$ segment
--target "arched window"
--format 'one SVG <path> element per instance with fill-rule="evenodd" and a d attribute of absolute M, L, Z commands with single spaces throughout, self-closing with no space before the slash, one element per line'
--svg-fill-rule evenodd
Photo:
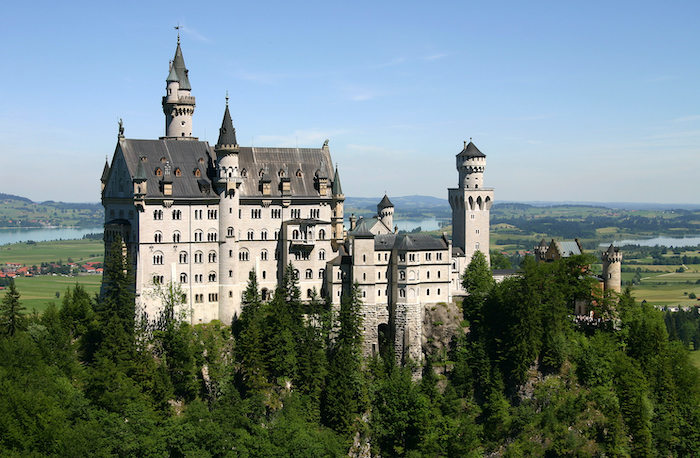
<path fill-rule="evenodd" d="M 325 250 L 321 249 L 319 252 L 319 260 L 325 260 L 326 258 L 326 254 Z"/>
<path fill-rule="evenodd" d="M 263 280 L 266 279 L 266 271 L 262 271 L 262 278 Z"/>
<path fill-rule="evenodd" d="M 263 249 L 261 252 L 260 257 L 261 260 L 263 261 L 267 261 L 268 259 L 268 251 Z"/>
<path fill-rule="evenodd" d="M 208 276 L 209 282 L 216 282 L 216 273 L 214 272 L 210 272 Z"/>
<path fill-rule="evenodd" d="M 279 230 L 275 230 L 274 234 L 274 238 L 275 240 L 279 240 Z"/>
<path fill-rule="evenodd" d="M 175 231 L 173 234 L 173 243 L 179 243 L 181 238 L 181 235 L 179 231 Z"/>
<path fill-rule="evenodd" d="M 319 240 L 325 240 L 326 233 L 324 229 L 320 229 L 319 232 Z"/>
<path fill-rule="evenodd" d="M 227 236 L 229 237 L 233 237 L 234 235 L 234 228 L 232 227 L 228 227 L 227 230 Z"/>
<path fill-rule="evenodd" d="M 209 231 L 208 234 L 207 240 L 211 242 L 213 242 L 217 241 L 217 233 L 213 231 Z"/>
<path fill-rule="evenodd" d="M 203 261 L 203 253 L 200 251 L 196 251 L 194 255 L 194 262 L 197 263 L 202 263 Z"/>
<path fill-rule="evenodd" d="M 153 257 L 153 264 L 156 265 L 162 265 L 163 263 L 163 253 L 161 252 L 156 252 Z"/>
<path fill-rule="evenodd" d="M 172 219 L 175 220 L 180 220 L 181 218 L 181 210 L 173 210 L 172 213 Z"/>
<path fill-rule="evenodd" d="M 180 276 L 180 283 L 187 283 L 187 274 L 185 273 L 181 273 Z"/>
<path fill-rule="evenodd" d="M 164 278 L 165 277 L 156 275 L 156 276 L 153 277 L 153 282 L 155 285 L 159 285 L 164 283 Z"/>
<path fill-rule="evenodd" d="M 402 270 L 403 271 L 399 271 L 399 279 L 401 280 L 405 280 L 406 278 L 406 272 Z"/>
<path fill-rule="evenodd" d="M 162 220 L 163 216 L 163 214 L 162 210 L 154 210 L 154 220 Z"/>
<path fill-rule="evenodd" d="M 475 244 L 475 250 L 479 250 L 480 248 L 480 244 L 481 243 L 477 242 Z"/>
<path fill-rule="evenodd" d="M 179 253 L 179 263 L 184 264 L 188 263 L 187 262 L 187 252 L 186 252 L 183 251 Z"/>
<path fill-rule="evenodd" d="M 318 278 L 320 279 L 324 279 L 325 277 L 325 269 L 319 269 Z"/>
<path fill-rule="evenodd" d="M 194 234 L 194 241 L 197 242 L 201 242 L 203 239 L 203 231 L 199 230 L 196 230 Z"/>
<path fill-rule="evenodd" d="M 241 249 L 243 250 L 239 251 L 239 261 L 249 261 L 249 251 L 245 249 Z"/>
<path fill-rule="evenodd" d="M 247 240 L 254 240 L 254 232 L 251 228 L 247 233 Z"/>
<path fill-rule="evenodd" d="M 265 229 L 263 229 L 261 233 L 261 240 L 267 240 L 268 238 L 268 231 Z"/>
<path fill-rule="evenodd" d="M 233 277 L 233 271 L 231 270 L 229 270 L 229 276 L 230 278 Z"/>
<path fill-rule="evenodd" d="M 306 269 L 305 276 L 306 279 L 312 279 L 313 277 L 313 273 L 311 269 Z"/>
<path fill-rule="evenodd" d="M 211 263 L 215 263 L 217 260 L 217 256 L 216 252 L 212 251 L 210 251 L 208 255 L 208 261 Z"/>
<path fill-rule="evenodd" d="M 154 242 L 157 243 L 161 243 L 162 241 L 162 233 L 158 232 L 157 231 L 154 235 Z"/>
<path fill-rule="evenodd" d="M 299 231 L 295 229 L 292 233 L 292 239 L 295 240 L 299 240 L 300 236 L 300 232 Z"/>
<path fill-rule="evenodd" d="M 405 289 L 400 289 L 399 292 L 399 297 L 404 298 L 406 297 L 406 294 Z"/>
<path fill-rule="evenodd" d="M 366 256 L 367 255 L 363 254 L 363 263 L 366 263 Z"/>

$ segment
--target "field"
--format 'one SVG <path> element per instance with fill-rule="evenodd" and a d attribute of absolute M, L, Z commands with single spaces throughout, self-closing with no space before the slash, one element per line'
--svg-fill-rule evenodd
<path fill-rule="evenodd" d="M 31 314 L 35 309 L 38 313 L 42 313 L 46 308 L 48 302 L 53 301 L 58 306 L 60 306 L 64 293 L 68 287 L 73 288 L 76 283 L 80 283 L 91 295 L 99 292 L 102 275 L 89 275 L 74 277 L 57 275 L 57 276 L 18 277 L 15 281 L 17 288 L 21 295 L 20 302 Z M 59 293 L 60 297 L 56 298 L 56 293 Z"/>
<path fill-rule="evenodd" d="M 40 242 L 34 244 L 20 243 L 0 246 L 0 266 L 9 263 L 20 263 L 26 266 L 39 265 L 43 262 L 56 262 L 60 260 L 67 263 L 68 257 L 78 264 L 81 261 L 97 261 L 102 262 L 104 254 L 104 246 L 102 240 L 98 240 L 81 239 L 79 240 L 71 240 Z"/>

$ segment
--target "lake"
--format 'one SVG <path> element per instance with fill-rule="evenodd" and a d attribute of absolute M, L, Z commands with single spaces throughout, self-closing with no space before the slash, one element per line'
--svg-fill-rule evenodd
<path fill-rule="evenodd" d="M 31 240 L 38 242 L 40 241 L 82 239 L 84 235 L 92 233 L 103 233 L 103 226 L 95 227 L 68 227 L 46 228 L 0 228 L 0 245 L 12 243 L 25 242 Z"/>
<path fill-rule="evenodd" d="M 700 236 L 691 236 L 680 238 L 668 237 L 662 236 L 648 239 L 626 240 L 615 241 L 612 243 L 616 246 L 632 245 L 649 246 L 656 246 L 656 245 L 669 247 L 673 247 L 696 246 L 700 244 Z M 611 243 L 607 242 L 599 245 L 602 246 L 608 247 Z"/>
<path fill-rule="evenodd" d="M 440 223 L 444 222 L 447 224 L 451 224 L 451 220 L 438 219 L 434 218 L 430 218 L 426 219 L 393 219 L 394 226 L 397 226 L 399 230 L 409 232 L 420 226 L 422 231 L 434 231 L 440 229 Z M 350 227 L 348 216 L 345 219 L 345 226 L 348 231 Z"/>

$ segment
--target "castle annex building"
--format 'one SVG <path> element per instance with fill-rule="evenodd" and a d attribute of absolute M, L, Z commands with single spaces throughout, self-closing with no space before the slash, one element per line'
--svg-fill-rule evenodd
<path fill-rule="evenodd" d="M 156 318 L 161 303 L 154 293 L 162 284 L 178 283 L 185 295 L 184 313 L 193 324 L 219 320 L 228 323 L 241 312 L 242 295 L 248 283 L 249 272 L 255 268 L 263 300 L 268 300 L 281 280 L 286 265 L 293 264 L 303 298 L 326 297 L 336 306 L 357 282 L 362 295 L 366 352 L 378 351 L 380 335 L 392 338 L 398 355 L 421 360 L 421 331 L 425 307 L 462 294 L 460 276 L 475 251 L 482 251 L 488 258 L 489 236 L 489 211 L 493 201 L 493 189 L 482 187 L 486 158 L 471 141 L 455 158 L 459 176 L 458 187 L 449 190 L 449 201 L 453 211 L 453 240 L 421 234 L 399 235 L 393 225 L 394 206 L 386 195 L 378 205 L 375 218 L 351 218 L 348 230 L 344 224 L 344 198 L 337 166 L 334 170 L 327 140 L 321 148 L 246 147 L 238 144 L 227 100 L 217 143 L 213 147 L 191 135 L 196 104 L 179 41 L 166 80 L 166 94 L 162 99 L 165 122 L 165 136 L 153 140 L 127 139 L 121 126 L 112 162 L 106 164 L 102 176 L 102 200 L 105 210 L 105 250 L 119 235 L 134 262 L 136 301 L 151 318 Z"/>

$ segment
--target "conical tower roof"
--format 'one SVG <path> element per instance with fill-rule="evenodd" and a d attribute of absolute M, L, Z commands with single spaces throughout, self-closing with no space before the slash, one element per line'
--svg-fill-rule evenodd
<path fill-rule="evenodd" d="M 180 44 L 178 37 L 178 42 L 176 50 L 171 69 L 171 74 L 173 69 L 177 76 L 177 81 L 179 81 L 181 90 L 191 90 L 191 86 L 188 77 L 188 71 L 186 68 Z M 168 81 L 170 81 L 170 74 L 168 78 Z"/>
<path fill-rule="evenodd" d="M 137 167 L 135 174 L 133 178 L 134 181 L 145 181 L 147 178 L 142 158 L 139 159 Z"/>
<path fill-rule="evenodd" d="M 479 150 L 471 141 L 467 144 L 465 140 L 463 150 L 456 156 L 461 157 L 459 156 L 468 157 L 486 157 L 486 155 Z"/>
<path fill-rule="evenodd" d="M 391 202 L 386 194 L 385 194 L 383 198 L 379 204 L 378 203 L 378 208 L 382 209 L 390 207 L 394 207 L 394 206 Z"/>
<path fill-rule="evenodd" d="M 237 145 L 235 130 L 233 126 L 232 120 L 229 109 L 228 104 L 228 96 L 227 98 L 226 107 L 222 123 L 216 148 L 222 147 L 225 145 Z"/>
<path fill-rule="evenodd" d="M 109 176 L 110 171 L 110 167 L 108 162 L 106 159 L 105 165 L 103 169 L 103 174 L 102 172 L 101 180 L 103 183 L 107 181 Z"/>
<path fill-rule="evenodd" d="M 335 173 L 332 185 L 332 194 L 335 195 L 341 195 L 343 194 L 337 166 L 336 165 Z"/>

